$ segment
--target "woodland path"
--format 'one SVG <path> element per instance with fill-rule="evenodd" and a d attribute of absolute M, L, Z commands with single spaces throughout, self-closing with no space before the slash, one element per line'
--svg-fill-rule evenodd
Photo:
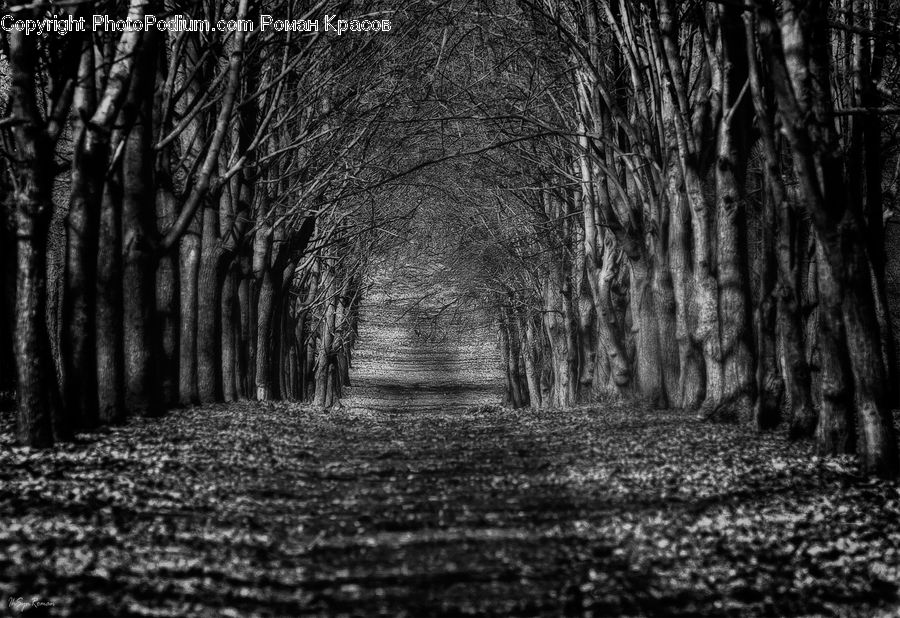
<path fill-rule="evenodd" d="M 77 448 L 65 445 L 51 455 L 10 447 L 7 426 L 0 454 L 0 595 L 5 599 L 34 597 L 54 603 L 50 613 L 69 615 L 387 615 L 391 616 L 689 614 L 720 615 L 874 615 L 896 605 L 900 511 L 896 486 L 858 479 L 839 461 L 813 459 L 778 435 L 755 440 L 738 428 L 702 424 L 675 413 L 654 413 L 616 408 L 559 413 L 315 411 L 285 404 L 246 403 L 181 411 L 164 422 L 138 420 Z"/>
<path fill-rule="evenodd" d="M 690 614 L 713 615 L 887 615 L 896 608 L 900 577 L 900 496 L 896 485 L 858 478 L 849 460 L 813 458 L 805 445 L 789 444 L 781 433 L 757 437 L 741 426 L 706 424 L 684 414 L 608 406 L 567 411 L 515 412 L 478 404 L 493 398 L 496 375 L 490 372 L 490 344 L 422 338 L 424 321 L 391 314 L 389 301 L 382 311 L 365 314 L 351 397 L 342 408 L 325 412 L 294 404 L 247 402 L 174 411 L 163 420 L 136 420 L 48 453 L 12 446 L 10 417 L 0 416 L 0 615 L 17 613 L 7 599 L 41 600 L 54 606 L 28 610 L 27 615 L 384 615 L 389 616 Z"/>

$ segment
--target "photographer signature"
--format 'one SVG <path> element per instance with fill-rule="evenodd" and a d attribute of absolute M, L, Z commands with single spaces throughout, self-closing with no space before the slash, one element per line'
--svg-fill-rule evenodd
<path fill-rule="evenodd" d="M 44 607 L 50 607 L 55 606 L 53 602 L 34 597 L 30 599 L 25 599 L 21 597 L 14 598 L 10 597 L 7 604 L 9 608 L 18 613 L 21 613 L 29 609 Z"/>

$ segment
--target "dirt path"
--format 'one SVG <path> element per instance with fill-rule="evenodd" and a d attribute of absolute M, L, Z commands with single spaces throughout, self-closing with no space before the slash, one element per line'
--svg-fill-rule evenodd
<path fill-rule="evenodd" d="M 831 613 L 868 615 L 873 607 L 895 603 L 900 521 L 897 486 L 858 481 L 840 461 L 815 461 L 776 435 L 758 441 L 738 428 L 706 425 L 676 414 L 614 409 L 556 414 L 339 411 L 324 413 L 283 405 L 242 404 L 176 412 L 163 421 L 137 421 L 78 448 L 67 446 L 51 456 L 10 447 L 7 423 L 0 457 L 0 590 L 4 597 L 53 601 L 53 614 L 239 615 L 262 614 L 459 615 L 742 613 L 761 614 Z"/>
<path fill-rule="evenodd" d="M 460 411 L 470 407 L 500 402 L 503 376 L 496 340 L 496 329 L 488 315 L 455 302 L 459 295 L 455 290 L 440 288 L 427 279 L 428 265 L 417 268 L 402 262 L 375 273 L 374 288 L 361 307 L 359 337 L 353 356 L 352 385 L 343 401 L 347 407 L 387 411 Z"/>

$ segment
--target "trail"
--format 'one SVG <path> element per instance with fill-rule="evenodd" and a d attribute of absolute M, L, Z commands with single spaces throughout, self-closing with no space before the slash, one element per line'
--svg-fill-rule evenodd
<path fill-rule="evenodd" d="M 503 379 L 496 342 L 496 329 L 488 315 L 459 301 L 458 291 L 435 282 L 431 276 L 436 266 L 428 263 L 416 266 L 411 259 L 401 259 L 378 270 L 372 279 L 372 295 L 366 298 L 360 312 L 360 337 L 353 355 L 352 385 L 344 399 L 345 406 L 386 411 L 460 411 L 469 407 L 500 403 Z"/>

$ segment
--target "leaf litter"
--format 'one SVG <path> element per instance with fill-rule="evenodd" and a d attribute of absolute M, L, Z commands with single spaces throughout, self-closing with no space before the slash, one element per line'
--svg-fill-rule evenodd
<path fill-rule="evenodd" d="M 0 593 L 5 598 L 47 599 L 54 604 L 28 610 L 28 615 L 376 615 L 399 616 L 516 615 L 896 615 L 900 580 L 900 491 L 897 484 L 859 477 L 854 458 L 816 458 L 809 444 L 789 443 L 783 433 L 757 435 L 744 426 L 705 423 L 678 411 L 651 411 L 623 405 L 536 412 L 482 406 L 463 411 L 386 412 L 354 408 L 325 411 L 294 404 L 245 402 L 175 411 L 163 420 L 138 419 L 47 452 L 14 446 L 11 417 L 0 421 Z"/>

